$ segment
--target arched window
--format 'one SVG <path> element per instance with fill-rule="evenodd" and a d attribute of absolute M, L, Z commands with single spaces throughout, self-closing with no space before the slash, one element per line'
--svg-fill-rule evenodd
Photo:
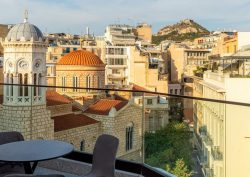
<path fill-rule="evenodd" d="M 33 80 L 34 81 L 33 84 L 35 85 L 34 90 L 34 96 L 37 96 L 37 86 L 36 88 L 37 82 L 37 74 L 35 72 Z"/>
<path fill-rule="evenodd" d="M 7 74 L 6 76 L 6 80 L 7 84 L 11 83 L 10 82 L 9 79 L 9 74 Z M 7 85 L 6 88 L 6 93 L 8 97 L 9 95 L 9 86 Z"/>
<path fill-rule="evenodd" d="M 73 76 L 73 92 L 77 92 L 78 82 L 78 77 L 77 76 Z"/>
<path fill-rule="evenodd" d="M 10 96 L 13 96 L 13 85 L 10 85 Z M 14 82 L 13 78 L 13 74 L 11 74 L 10 77 L 10 84 L 13 84 Z"/>
<path fill-rule="evenodd" d="M 18 83 L 19 85 L 23 85 L 23 79 L 22 74 L 18 74 Z M 18 96 L 23 96 L 23 86 L 19 86 L 19 90 L 18 88 L 19 92 L 18 90 Z"/>
<path fill-rule="evenodd" d="M 39 73 L 38 78 L 38 96 L 41 96 L 42 94 L 42 88 L 40 87 L 42 84 L 42 75 L 43 74 Z"/>
<path fill-rule="evenodd" d="M 134 126 L 132 122 L 128 124 L 126 128 L 126 151 L 128 151 L 132 149 L 133 147 L 133 136 Z"/>
<path fill-rule="evenodd" d="M 24 76 L 24 85 L 28 85 L 28 75 L 27 72 Z M 24 96 L 28 96 L 28 86 L 24 86 Z"/>
<path fill-rule="evenodd" d="M 82 140 L 80 143 L 80 151 L 85 151 L 85 140 Z"/>
<path fill-rule="evenodd" d="M 102 82 L 99 76 L 97 76 L 97 85 L 98 83 L 97 88 L 102 88 Z"/>
<path fill-rule="evenodd" d="M 62 76 L 62 84 L 61 82 L 62 87 L 65 87 L 66 85 L 66 77 L 64 76 Z M 62 88 L 62 91 L 65 92 L 67 90 L 64 88 Z"/>
<path fill-rule="evenodd" d="M 91 76 L 87 76 L 86 79 L 86 88 L 91 88 Z M 85 90 L 88 92 L 90 92 L 90 89 Z"/>

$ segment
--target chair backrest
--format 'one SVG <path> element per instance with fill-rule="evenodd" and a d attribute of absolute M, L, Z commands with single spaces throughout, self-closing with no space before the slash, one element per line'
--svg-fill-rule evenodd
<path fill-rule="evenodd" d="M 99 136 L 96 142 L 93 154 L 93 158 L 92 173 L 93 173 L 97 176 L 104 176 L 113 177 L 115 173 L 115 163 L 116 155 L 119 143 L 119 139 L 113 136 L 104 134 L 100 136 Z"/>
<path fill-rule="evenodd" d="M 21 133 L 17 132 L 13 132 L 15 131 L 11 132 L 0 132 L 0 145 L 13 142 L 19 141 L 23 141 L 24 139 Z"/>
<path fill-rule="evenodd" d="M 54 174 L 48 175 L 36 175 L 22 174 L 10 174 L 12 175 L 7 175 L 3 177 L 66 177 L 63 175 Z"/>

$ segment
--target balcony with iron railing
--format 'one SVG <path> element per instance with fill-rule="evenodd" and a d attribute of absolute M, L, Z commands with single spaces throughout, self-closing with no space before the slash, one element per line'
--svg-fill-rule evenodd
<path fill-rule="evenodd" d="M 223 159 L 223 153 L 221 152 L 219 147 L 218 146 L 214 146 L 211 150 L 211 152 L 212 156 L 215 161 L 222 161 Z"/>
<path fill-rule="evenodd" d="M 197 174 L 202 177 L 200 165 L 197 165 L 196 152 L 193 148 L 193 133 L 187 124 L 182 120 L 171 117 L 170 110 L 176 106 L 177 102 L 173 102 L 173 98 L 178 98 L 182 103 L 187 99 L 198 100 L 201 102 L 210 102 L 218 104 L 231 104 L 236 106 L 248 108 L 249 104 L 236 102 L 228 102 L 221 100 L 217 100 L 202 98 L 139 90 L 104 88 L 81 88 L 39 85 L 0 84 L 1 106 L 0 113 L 0 131 L 12 130 L 16 130 L 13 125 L 13 117 L 15 121 L 15 126 L 19 126 L 19 130 L 23 133 L 27 130 L 32 134 L 37 132 L 41 135 L 43 132 L 35 126 L 36 120 L 43 116 L 41 104 L 44 105 L 52 120 L 53 134 L 54 139 L 67 142 L 73 144 L 75 149 L 71 154 L 59 159 L 41 162 L 35 172 L 37 174 L 57 173 L 64 174 L 68 177 L 82 176 L 89 172 L 92 162 L 93 145 L 100 134 L 110 134 L 116 136 L 120 141 L 120 146 L 118 150 L 116 164 L 116 177 L 169 177 L 180 176 L 183 172 L 189 176 Z M 11 105 L 6 98 L 13 97 L 12 93 L 17 93 L 21 87 L 28 88 L 30 100 L 28 104 L 21 103 Z M 208 133 L 205 124 L 199 130 L 198 134 L 201 142 L 212 147 L 213 143 Z M 45 97 L 37 105 L 35 101 L 37 87 Z M 149 98 L 153 100 L 161 100 L 169 104 L 155 104 L 153 108 L 147 106 L 150 102 Z M 211 148 L 214 159 L 223 159 L 223 157 L 215 147 Z M 60 89 L 76 90 L 70 94 L 66 92 L 60 94 L 55 91 Z M 200 162 L 207 166 L 207 157 L 201 158 Z M 148 127 L 157 127 L 157 130 L 149 130 Z M 207 169 L 206 174 L 212 174 L 211 170 Z M 37 111 L 37 106 L 41 106 L 41 110 Z M 135 102 L 135 98 L 141 101 Z M 26 140 L 32 139 L 26 136 Z M 42 127 L 47 124 L 41 123 Z M 36 139 L 41 137 L 32 136 Z M 12 113 L 13 110 L 19 113 Z M 10 88 L 15 90 L 10 92 Z M 92 91 L 92 96 L 88 93 Z M 147 125 L 151 123 L 156 125 Z M 27 127 L 33 127 L 29 130 Z M 184 111 L 181 107 L 179 110 Z M 186 119 L 183 115 L 182 119 Z"/>
<path fill-rule="evenodd" d="M 204 172 L 205 170 L 205 177 L 214 177 L 214 170 L 210 168 L 205 168 Z"/>
<path fill-rule="evenodd" d="M 211 147 L 213 145 L 213 141 L 210 135 L 207 133 L 204 137 L 203 135 L 203 140 L 206 145 L 207 146 Z"/>
<path fill-rule="evenodd" d="M 117 74 L 108 74 L 107 77 L 109 79 L 123 79 L 128 77 L 123 73 L 119 74 L 121 73 Z"/>

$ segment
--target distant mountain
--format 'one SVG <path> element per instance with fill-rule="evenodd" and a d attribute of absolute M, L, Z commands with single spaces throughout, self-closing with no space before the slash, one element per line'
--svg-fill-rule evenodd
<path fill-rule="evenodd" d="M 198 37 L 200 37 L 209 34 L 210 32 L 205 28 L 194 21 L 190 19 L 184 19 L 186 20 L 181 20 L 180 22 L 173 25 L 169 25 L 159 30 L 157 34 L 153 36 L 153 43 L 158 44 L 162 41 L 166 40 L 181 41 L 188 40 L 192 40 Z"/>

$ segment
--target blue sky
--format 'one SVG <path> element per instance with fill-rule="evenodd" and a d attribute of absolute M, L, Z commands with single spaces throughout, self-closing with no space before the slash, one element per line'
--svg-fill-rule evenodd
<path fill-rule="evenodd" d="M 225 29 L 235 29 L 241 31 L 250 31 L 250 4 L 249 0 L 0 0 L 0 24 L 11 23 L 18 23 L 23 21 L 23 17 L 24 9 L 29 8 L 29 21 L 39 27 L 44 32 L 68 32 L 78 34 L 85 32 L 86 27 L 89 26 L 92 33 L 99 35 L 103 35 L 106 25 L 113 23 L 123 23 L 135 25 L 139 22 L 146 22 L 152 25 L 155 33 L 160 28 L 166 25 L 175 23 L 182 19 L 189 18 L 194 20 L 210 30 Z"/>

